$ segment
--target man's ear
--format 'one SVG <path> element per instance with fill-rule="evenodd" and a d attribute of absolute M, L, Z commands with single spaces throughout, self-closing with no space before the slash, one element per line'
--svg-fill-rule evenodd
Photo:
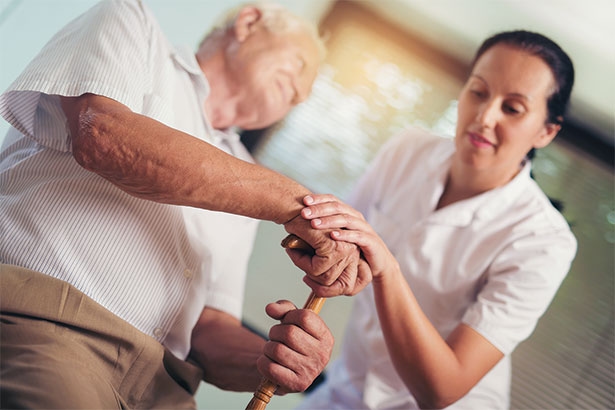
<path fill-rule="evenodd" d="M 555 137 L 561 129 L 561 125 L 554 123 L 547 123 L 544 128 L 544 131 L 538 136 L 537 140 L 534 145 L 534 148 L 542 148 L 548 145 Z"/>
<path fill-rule="evenodd" d="M 262 13 L 258 8 L 251 6 L 246 6 L 240 10 L 234 24 L 234 30 L 235 36 L 238 42 L 242 42 L 254 31 L 256 27 L 256 23 L 261 19 Z"/>

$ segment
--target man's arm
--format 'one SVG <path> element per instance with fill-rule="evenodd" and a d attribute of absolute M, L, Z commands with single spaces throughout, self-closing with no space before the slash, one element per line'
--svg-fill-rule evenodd
<path fill-rule="evenodd" d="M 255 391 L 263 376 L 279 385 L 277 394 L 304 391 L 322 371 L 330 358 L 334 341 L 330 332 L 320 317 L 311 311 L 296 308 L 289 302 L 280 302 L 267 305 L 267 312 L 273 317 L 281 320 L 281 324 L 272 327 L 269 334 L 270 341 L 266 341 L 241 325 L 240 321 L 228 314 L 211 308 L 205 308 L 192 334 L 190 357 L 204 370 L 204 381 L 213 384 L 222 389 L 236 391 Z"/>
<path fill-rule="evenodd" d="M 117 101 L 104 97 L 88 94 L 79 97 L 62 97 L 62 106 L 67 117 L 72 141 L 73 155 L 81 166 L 100 175 L 129 194 L 144 199 L 171 204 L 188 206 L 243 215 L 282 224 L 298 215 L 302 206 L 302 197 L 309 193 L 307 189 L 289 178 L 260 166 L 237 159 L 212 145 L 163 124 L 146 116 L 135 113 Z"/>
<path fill-rule="evenodd" d="M 360 289 L 355 287 L 356 267 L 359 253 L 354 245 L 332 241 L 326 232 L 311 229 L 309 223 L 299 216 L 303 198 L 310 191 L 293 180 L 266 168 L 235 158 L 214 146 L 143 115 L 135 113 L 123 104 L 108 98 L 91 94 L 86 94 L 79 97 L 61 97 L 61 104 L 67 118 L 75 160 L 86 169 L 96 173 L 126 192 L 139 198 L 169 204 L 189 206 L 242 215 L 285 225 L 287 231 L 301 237 L 315 249 L 316 253 L 308 259 L 304 256 L 291 257 L 295 263 L 316 281 L 327 286 L 336 283 L 333 294 L 355 294 L 365 285 L 359 280 Z M 344 281 L 336 281 L 341 274 Z"/>
<path fill-rule="evenodd" d="M 190 358 L 194 360 L 204 371 L 204 380 L 224 390 L 239 391 L 248 391 L 255 390 L 262 377 L 257 371 L 256 362 L 262 351 L 265 343 L 264 339 L 242 326 L 240 321 L 232 316 L 221 311 L 205 308 L 192 334 Z"/>

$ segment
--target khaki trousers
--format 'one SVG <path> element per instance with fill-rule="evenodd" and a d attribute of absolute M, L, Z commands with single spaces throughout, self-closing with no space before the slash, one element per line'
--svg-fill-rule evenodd
<path fill-rule="evenodd" d="M 29 270 L 9 265 L 0 265 L 0 407 L 4 409 L 22 408 L 39 409 L 101 409 L 158 408 L 175 409 L 196 408 L 194 396 L 202 375 L 199 368 L 172 355 L 158 342 L 113 314 L 66 282 Z"/>

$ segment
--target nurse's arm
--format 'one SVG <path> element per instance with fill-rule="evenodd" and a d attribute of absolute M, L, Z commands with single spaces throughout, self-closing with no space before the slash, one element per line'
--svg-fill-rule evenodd
<path fill-rule="evenodd" d="M 388 350 L 398 374 L 413 394 L 421 408 L 437 409 L 446 407 L 458 400 L 477 384 L 483 376 L 503 358 L 504 354 L 481 335 L 465 324 L 461 324 L 444 340 L 422 311 L 401 272 L 398 271 L 374 278 L 373 285 L 378 314 Z"/>

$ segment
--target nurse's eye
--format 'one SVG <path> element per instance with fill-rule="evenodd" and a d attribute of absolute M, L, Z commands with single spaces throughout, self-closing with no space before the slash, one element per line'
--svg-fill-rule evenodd
<path fill-rule="evenodd" d="M 509 114 L 513 115 L 517 115 L 522 113 L 523 111 L 522 107 L 519 107 L 515 105 L 509 104 L 504 104 L 503 107 L 503 111 Z"/>
<path fill-rule="evenodd" d="M 484 98 L 487 96 L 487 92 L 479 89 L 473 89 L 469 91 L 471 94 L 478 98 Z"/>

